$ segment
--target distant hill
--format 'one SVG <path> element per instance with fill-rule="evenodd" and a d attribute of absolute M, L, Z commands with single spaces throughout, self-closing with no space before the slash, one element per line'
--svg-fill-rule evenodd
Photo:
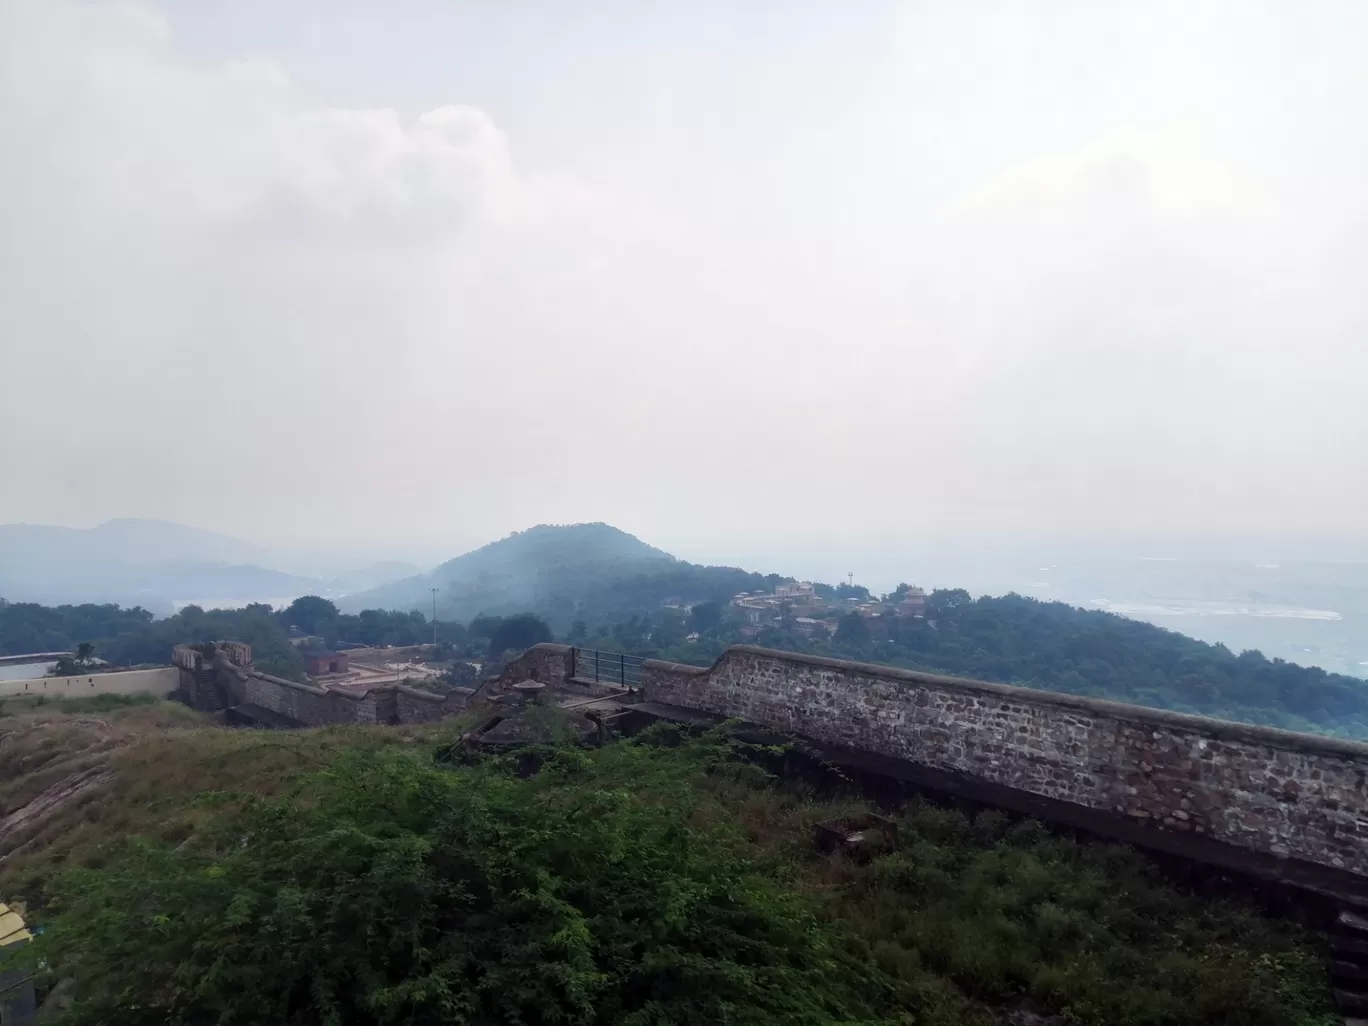
<path fill-rule="evenodd" d="M 539 525 L 440 564 L 435 570 L 340 599 L 337 605 L 352 613 L 366 608 L 430 610 L 432 587 L 438 588 L 437 603 L 439 619 L 465 621 L 481 614 L 497 615 L 530 610 L 544 617 L 562 632 L 576 618 L 599 620 L 653 610 L 666 601 L 696 602 L 728 598 L 739 590 L 762 586 L 768 578 L 733 568 L 699 566 L 682 561 L 608 524 Z"/>
<path fill-rule="evenodd" d="M 422 568 L 412 563 L 391 560 L 377 562 L 343 572 L 330 578 L 328 583 L 331 590 L 340 594 L 349 594 L 374 589 L 390 583 L 422 574 Z"/>
<path fill-rule="evenodd" d="M 0 525 L 0 595 L 13 601 L 30 601 L 50 604 L 92 602 L 139 603 L 156 612 L 169 612 L 173 602 L 291 596 L 319 588 L 319 581 L 262 567 L 269 557 L 263 549 L 232 537 L 160 520 L 121 519 L 108 521 L 90 530 L 27 524 Z"/>
<path fill-rule="evenodd" d="M 234 564 L 259 564 L 267 561 L 266 550 L 236 538 L 168 521 L 126 518 L 110 520 L 88 530 L 46 525 L 20 524 L 0 525 L 0 569 L 42 562 L 92 560 L 103 562 L 134 563 L 181 561 Z"/>

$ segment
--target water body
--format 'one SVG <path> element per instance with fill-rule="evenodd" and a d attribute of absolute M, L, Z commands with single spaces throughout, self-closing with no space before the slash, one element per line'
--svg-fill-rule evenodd
<path fill-rule="evenodd" d="M 1116 601 L 1103 598 L 1094 598 L 1085 605 L 1137 619 L 1150 620 L 1155 617 L 1178 616 L 1237 616 L 1282 619 L 1339 621 L 1343 619 L 1341 613 L 1330 610 L 1261 604 L 1244 604 L 1238 605 L 1215 602 L 1172 601 L 1166 602 L 1138 602 Z"/>
<path fill-rule="evenodd" d="M 0 681 L 40 679 L 45 676 L 55 668 L 55 661 L 41 661 L 32 663 L 19 663 L 4 665 L 0 665 Z"/>

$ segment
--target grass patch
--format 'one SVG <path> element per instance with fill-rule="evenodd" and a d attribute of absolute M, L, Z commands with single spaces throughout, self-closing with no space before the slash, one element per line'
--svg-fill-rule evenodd
<path fill-rule="evenodd" d="M 67 712 L 75 714 L 86 713 L 104 713 L 119 709 L 153 705 L 163 700 L 157 696 L 146 693 L 127 694 L 103 693 L 98 695 L 61 699 L 62 708 Z"/>

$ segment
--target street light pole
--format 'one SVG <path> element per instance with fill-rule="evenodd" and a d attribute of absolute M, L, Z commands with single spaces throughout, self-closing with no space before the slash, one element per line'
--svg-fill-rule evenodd
<path fill-rule="evenodd" d="M 432 613 L 433 641 L 434 647 L 437 643 L 437 629 L 436 606 L 436 595 L 439 590 L 437 587 L 432 587 L 430 590 L 432 594 Z"/>

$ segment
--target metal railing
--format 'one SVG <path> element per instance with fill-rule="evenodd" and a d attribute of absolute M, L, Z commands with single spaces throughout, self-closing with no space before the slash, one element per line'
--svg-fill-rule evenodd
<path fill-rule="evenodd" d="M 612 683 L 631 688 L 641 687 L 643 657 L 630 655 L 624 653 L 574 648 L 574 678 L 603 683 Z"/>

